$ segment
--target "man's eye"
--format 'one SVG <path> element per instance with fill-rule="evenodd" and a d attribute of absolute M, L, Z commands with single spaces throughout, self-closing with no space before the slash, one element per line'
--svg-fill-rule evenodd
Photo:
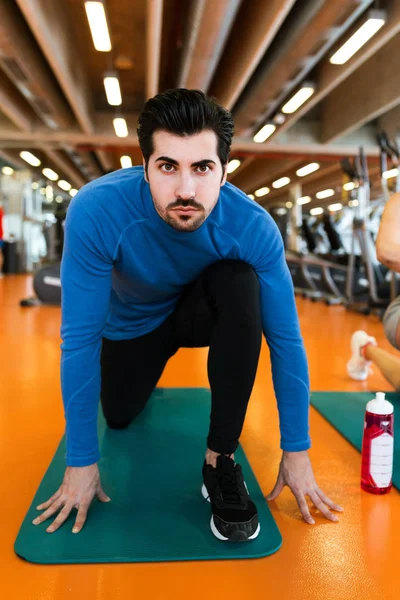
<path fill-rule="evenodd" d="M 207 165 L 202 165 L 198 167 L 201 172 L 204 173 L 208 172 L 209 168 L 209 166 Z"/>
<path fill-rule="evenodd" d="M 173 169 L 173 165 L 167 163 L 162 165 L 161 166 L 161 170 L 163 170 L 167 172 L 171 172 Z"/>

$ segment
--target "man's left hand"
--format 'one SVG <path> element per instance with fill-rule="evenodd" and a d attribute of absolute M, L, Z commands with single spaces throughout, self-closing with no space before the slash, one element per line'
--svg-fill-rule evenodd
<path fill-rule="evenodd" d="M 332 513 L 329 508 L 342 513 L 343 508 L 330 500 L 318 486 L 315 480 L 310 460 L 307 451 L 293 452 L 285 452 L 284 450 L 282 457 L 277 481 L 273 490 L 266 498 L 269 501 L 275 500 L 286 485 L 290 488 L 298 503 L 301 512 L 305 521 L 310 524 L 316 523 L 311 516 L 305 496 L 309 496 L 315 507 L 328 519 L 332 521 L 338 521 L 338 517 Z"/>

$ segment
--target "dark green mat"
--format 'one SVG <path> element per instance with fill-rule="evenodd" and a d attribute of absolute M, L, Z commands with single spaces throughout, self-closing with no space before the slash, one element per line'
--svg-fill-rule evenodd
<path fill-rule="evenodd" d="M 375 393 L 371 392 L 313 392 L 311 395 L 311 405 L 323 416 L 354 446 L 361 452 L 365 411 L 367 402 L 371 400 L 375 397 Z M 393 485 L 400 490 L 400 394 L 394 393 L 387 393 L 386 397 L 394 406 L 394 452 L 393 475 Z"/>
<path fill-rule="evenodd" d="M 282 538 L 262 492 L 241 447 L 235 452 L 235 460 L 242 465 L 245 479 L 250 493 L 258 508 L 261 530 L 259 536 L 251 542 L 233 543 L 220 541 L 214 537 L 209 526 L 211 515 L 210 505 L 201 495 L 202 478 L 201 471 L 205 453 L 210 411 L 210 390 L 194 388 L 156 389 L 146 409 L 126 430 L 109 430 L 99 409 L 99 441 L 102 458 L 99 464 L 103 489 L 113 499 L 109 504 L 93 500 L 85 526 L 79 534 L 71 534 L 77 513 L 75 509 L 61 528 L 51 535 L 45 530 L 55 517 L 38 526 L 33 526 L 32 521 L 39 513 L 35 507 L 50 498 L 60 486 L 65 468 L 65 438 L 64 436 L 35 496 L 19 532 L 14 548 L 19 556 L 31 562 L 52 564 L 67 563 L 88 563 L 145 562 L 257 558 L 275 553 L 282 545 Z"/>

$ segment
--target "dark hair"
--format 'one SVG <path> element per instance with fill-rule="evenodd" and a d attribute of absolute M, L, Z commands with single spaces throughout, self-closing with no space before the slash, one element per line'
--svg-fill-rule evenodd
<path fill-rule="evenodd" d="M 154 152 L 153 139 L 153 133 L 160 130 L 167 131 L 180 136 L 189 136 L 199 133 L 204 130 L 213 130 L 218 138 L 217 153 L 223 167 L 228 163 L 231 143 L 234 131 L 234 122 L 230 112 L 217 103 L 216 99 L 206 96 L 201 90 L 190 90 L 183 88 L 166 90 L 147 100 L 139 117 L 137 131 L 140 147 L 147 167 L 150 156 Z"/>

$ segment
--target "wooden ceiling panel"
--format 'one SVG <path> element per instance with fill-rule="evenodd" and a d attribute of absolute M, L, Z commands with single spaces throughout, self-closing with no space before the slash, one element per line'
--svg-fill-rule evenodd
<path fill-rule="evenodd" d="M 104 73 L 119 66 L 124 68 L 118 69 L 122 94 L 123 103 L 121 109 L 125 111 L 138 110 L 143 105 L 144 99 L 146 68 L 146 0 L 107 0 L 107 15 L 113 49 L 111 52 L 98 52 L 94 47 L 86 14 L 83 0 L 65 0 L 66 7 L 74 35 L 74 43 L 82 60 L 89 82 L 94 105 L 97 110 L 114 109 L 108 105 L 104 89 L 103 80 Z"/>

